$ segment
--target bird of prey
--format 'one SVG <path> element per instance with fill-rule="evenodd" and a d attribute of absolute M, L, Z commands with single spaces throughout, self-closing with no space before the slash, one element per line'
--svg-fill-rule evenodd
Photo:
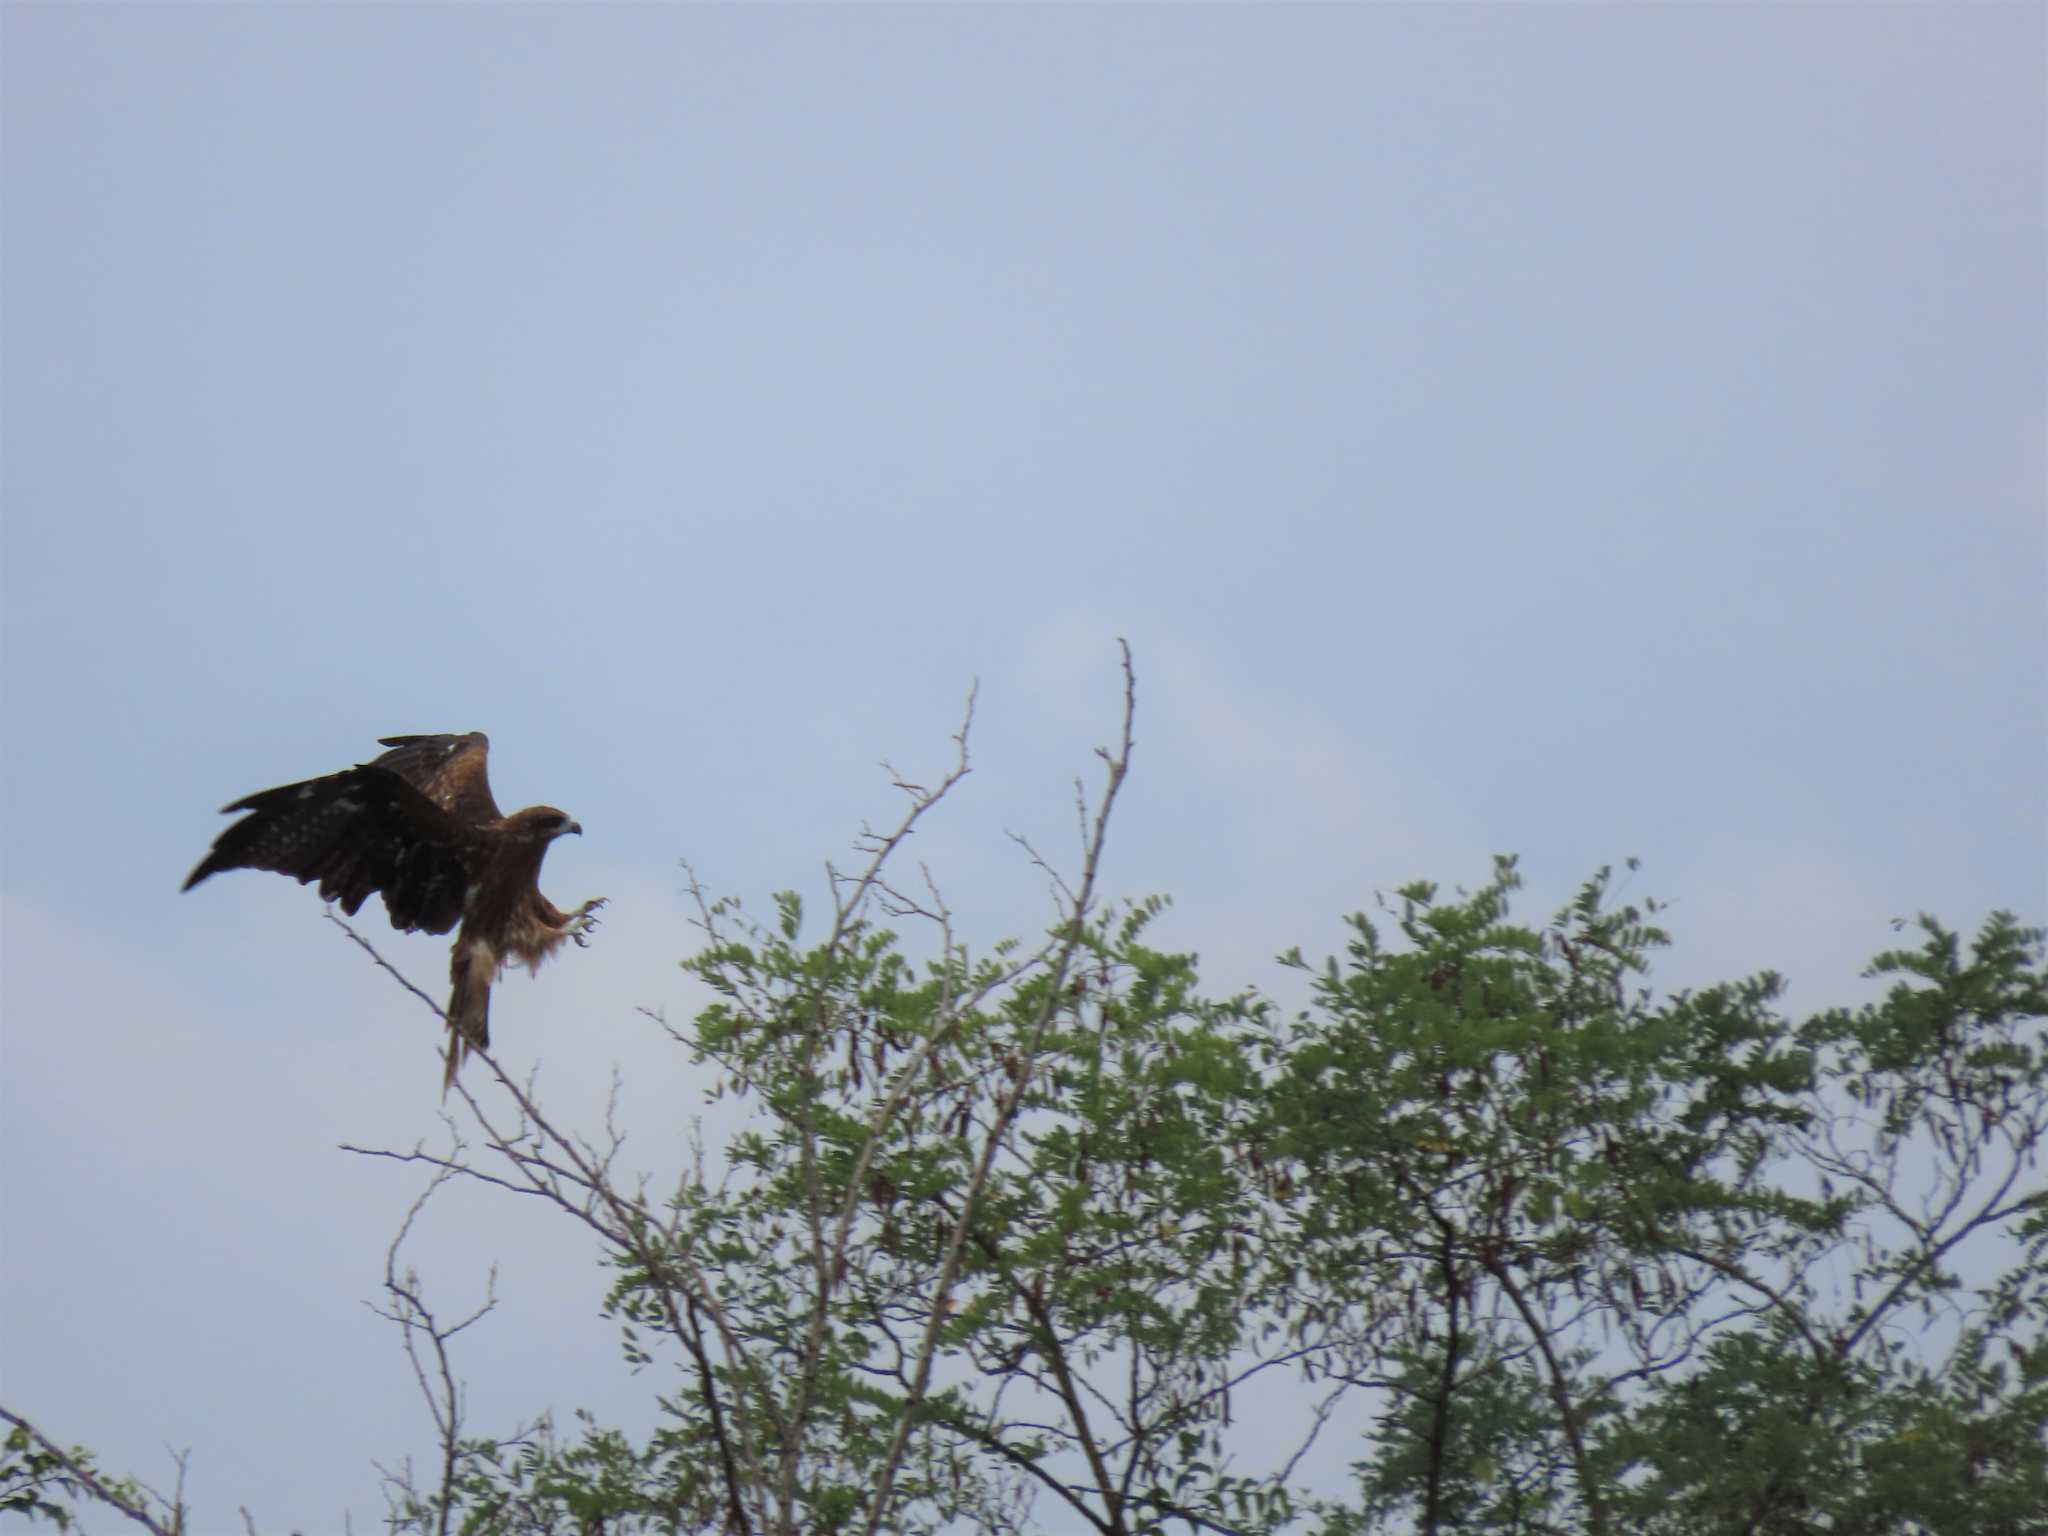
<path fill-rule="evenodd" d="M 318 881 L 321 895 L 353 916 L 371 894 L 381 892 L 392 926 L 440 935 L 461 924 L 451 952 L 452 993 L 445 1014 L 449 1034 L 444 1095 L 471 1047 L 487 1047 L 490 988 L 503 967 L 516 961 L 533 971 L 566 939 L 585 947 L 604 898 L 589 900 L 571 914 L 557 909 L 537 887 L 541 864 L 554 838 L 583 829 L 565 813 L 550 806 L 533 806 L 506 817 L 493 800 L 486 776 L 488 738 L 476 733 L 381 737 L 388 750 L 373 761 L 333 774 L 252 794 L 225 807 L 222 814 L 248 813 L 226 829 L 183 884 L 186 891 L 217 872 L 245 867 L 288 874 L 303 884 Z"/>

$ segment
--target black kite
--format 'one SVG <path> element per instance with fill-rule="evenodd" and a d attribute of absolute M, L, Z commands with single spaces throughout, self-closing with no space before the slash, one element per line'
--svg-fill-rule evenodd
<path fill-rule="evenodd" d="M 353 916 L 370 894 L 381 892 L 394 929 L 442 934 L 461 924 L 451 952 L 452 992 L 445 1015 L 450 1034 L 443 1092 L 471 1047 L 487 1047 L 490 988 L 503 967 L 517 961 L 533 972 L 566 938 L 583 947 L 604 899 L 589 900 L 571 914 L 557 909 L 538 889 L 539 868 L 554 838 L 583 829 L 563 811 L 540 805 L 503 816 L 492 797 L 486 774 L 488 738 L 476 733 L 380 738 L 389 750 L 367 765 L 246 796 L 223 810 L 249 813 L 224 831 L 184 884 L 185 891 L 223 869 L 249 868 L 279 872 L 319 886 L 321 895 Z"/>

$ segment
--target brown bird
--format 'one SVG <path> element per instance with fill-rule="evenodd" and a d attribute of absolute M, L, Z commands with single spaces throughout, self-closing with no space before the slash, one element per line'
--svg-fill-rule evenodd
<path fill-rule="evenodd" d="M 182 886 L 185 891 L 219 871 L 242 868 L 276 871 L 319 886 L 321 895 L 353 916 L 371 894 L 381 892 L 394 929 L 442 934 L 461 923 L 451 951 L 452 992 L 445 1013 L 449 1034 L 444 1094 L 471 1047 L 487 1047 L 490 988 L 503 967 L 516 961 L 533 971 L 566 939 L 585 947 L 605 898 L 589 900 L 571 914 L 557 909 L 537 888 L 540 866 L 553 839 L 583 829 L 560 809 L 537 805 L 505 817 L 494 802 L 487 780 L 488 738 L 474 733 L 380 738 L 388 752 L 345 771 L 252 794 L 224 808 L 223 814 L 248 813 L 225 830 Z"/>

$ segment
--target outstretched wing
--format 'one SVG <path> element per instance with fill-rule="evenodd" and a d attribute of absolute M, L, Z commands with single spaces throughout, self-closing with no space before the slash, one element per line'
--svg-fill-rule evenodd
<path fill-rule="evenodd" d="M 224 814 L 249 813 L 223 832 L 207 857 L 192 871 L 183 888 L 187 890 L 216 872 L 242 867 L 289 874 L 303 884 L 318 880 L 321 894 L 353 916 L 370 894 L 381 891 L 394 928 L 439 934 L 449 931 L 463 916 L 466 889 L 489 858 L 488 839 L 399 775 L 373 764 L 251 795 L 225 808 Z"/>
<path fill-rule="evenodd" d="M 380 744 L 392 749 L 375 759 L 372 765 L 397 775 L 459 821 L 473 825 L 500 820 L 502 815 L 492 796 L 487 777 L 488 737 L 480 733 L 380 737 Z"/>

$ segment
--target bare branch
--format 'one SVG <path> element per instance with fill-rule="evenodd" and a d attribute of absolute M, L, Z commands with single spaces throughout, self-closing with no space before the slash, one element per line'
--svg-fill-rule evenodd
<path fill-rule="evenodd" d="M 1043 1004 L 1026 1034 L 1018 1070 L 985 1137 L 945 1249 L 909 1393 L 876 1479 L 866 1527 L 869 1536 L 881 1530 L 918 1409 L 927 1397 L 939 1336 L 975 1210 L 986 1185 L 1005 1131 L 1018 1115 L 1032 1078 L 1031 1069 L 1048 1028 L 1064 1001 L 1067 978 L 1084 937 L 1106 841 L 1108 820 L 1127 772 L 1132 749 L 1135 708 L 1135 677 L 1128 642 L 1120 641 L 1125 686 L 1122 725 L 1117 752 L 1098 749 L 1107 767 L 1106 780 L 1085 846 L 1081 882 L 1065 917 L 1065 935 L 1058 950 Z"/>
<path fill-rule="evenodd" d="M 447 1536 L 456 1503 L 456 1486 L 462 1465 L 461 1436 L 465 1396 L 455 1376 L 447 1347 L 450 1340 L 495 1309 L 495 1267 L 487 1282 L 485 1299 L 471 1314 L 444 1326 L 422 1298 L 416 1271 L 398 1272 L 398 1255 L 418 1216 L 434 1193 L 461 1170 L 451 1162 L 440 1162 L 430 1181 L 410 1206 L 387 1250 L 384 1287 L 393 1304 L 388 1310 L 371 1305 L 371 1310 L 401 1328 L 405 1352 L 435 1427 L 440 1455 L 440 1485 L 432 1500 L 438 1536 Z M 432 1363 L 422 1355 L 422 1338 Z"/>
<path fill-rule="evenodd" d="M 366 952 L 375 963 L 389 974 L 405 989 L 421 1000 L 438 1018 L 446 1019 L 445 1009 L 381 955 L 371 943 L 348 922 L 336 914 L 331 905 L 323 915 L 338 927 L 354 942 Z"/>

